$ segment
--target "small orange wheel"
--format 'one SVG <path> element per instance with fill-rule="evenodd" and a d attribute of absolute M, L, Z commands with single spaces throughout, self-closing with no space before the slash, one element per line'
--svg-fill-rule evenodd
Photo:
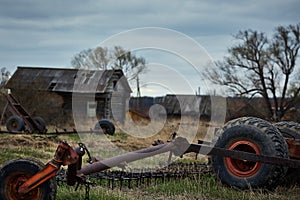
<path fill-rule="evenodd" d="M 55 178 L 50 179 L 38 187 L 32 190 L 25 194 L 20 194 L 18 191 L 21 185 L 27 181 L 31 177 L 45 167 L 41 162 L 31 159 L 15 159 L 8 162 L 4 164 L 0 170 L 0 199 L 3 200 L 54 200 L 56 196 L 56 182 Z"/>
<path fill-rule="evenodd" d="M 23 194 L 23 195 L 18 193 L 18 188 L 32 176 L 33 175 L 23 172 L 15 172 L 6 177 L 5 182 L 5 187 L 4 192 L 5 190 L 5 196 L 10 200 L 25 200 L 29 199 L 33 200 L 37 200 L 41 199 L 42 195 L 42 193 L 41 188 L 36 188 L 36 189 L 31 191 L 27 194 Z"/>

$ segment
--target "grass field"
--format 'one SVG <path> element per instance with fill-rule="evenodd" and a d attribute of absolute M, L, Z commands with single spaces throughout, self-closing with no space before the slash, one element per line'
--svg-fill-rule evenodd
<path fill-rule="evenodd" d="M 93 186 L 90 191 L 90 199 L 118 199 L 122 200 L 137 199 L 147 199 L 151 200 L 156 199 L 215 199 L 250 199 L 273 199 L 283 200 L 286 199 L 300 199 L 300 187 L 295 185 L 277 187 L 272 191 L 259 190 L 253 191 L 252 190 L 242 191 L 224 186 L 211 174 L 196 175 L 191 178 L 161 182 L 153 184 L 130 188 L 124 187 L 120 190 L 117 186 L 113 191 L 111 188 L 104 186 Z M 67 140 L 72 146 L 76 146 L 76 143 L 80 141 L 80 138 L 76 135 L 65 135 L 55 136 L 49 135 L 45 136 L 33 135 L 20 135 L 2 134 L 0 137 L 0 166 L 4 164 L 7 161 L 16 158 L 23 158 L 30 157 L 38 159 L 45 163 L 52 158 L 59 140 Z M 129 150 L 133 150 L 141 148 L 145 146 L 149 146 L 150 141 L 134 142 L 133 138 L 123 133 L 119 132 L 114 136 L 108 138 L 117 144 Z M 58 186 L 57 193 L 57 200 L 76 199 L 84 199 L 85 195 L 85 188 L 81 187 L 75 192 L 74 188 L 63 184 Z"/>
<path fill-rule="evenodd" d="M 147 186 L 130 189 L 126 188 L 121 190 L 117 189 L 112 190 L 105 187 L 93 187 L 92 191 L 90 195 L 90 199 L 113 199 L 128 200 L 132 199 L 147 200 L 162 199 L 160 200 L 168 199 L 166 200 L 177 199 L 209 199 L 213 200 L 218 199 L 220 200 L 227 199 L 262 200 L 292 200 L 299 199 L 300 195 L 300 188 L 296 187 L 292 187 L 288 188 L 284 187 L 279 187 L 272 191 L 264 191 L 260 190 L 256 191 L 240 191 L 230 188 L 222 186 L 212 175 L 207 175 L 203 176 L 200 176 L 193 180 L 189 179 L 178 181 L 172 180 L 168 182 Z M 85 195 L 85 190 L 82 188 L 75 192 L 74 189 L 66 186 L 60 186 L 58 189 L 57 200 L 72 199 L 84 199 Z"/>

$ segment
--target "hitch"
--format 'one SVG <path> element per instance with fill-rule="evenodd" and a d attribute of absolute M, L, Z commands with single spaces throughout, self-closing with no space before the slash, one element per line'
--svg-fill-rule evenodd
<path fill-rule="evenodd" d="M 91 157 L 90 153 L 84 143 L 78 143 L 79 147 L 78 147 L 73 150 L 77 153 L 78 157 L 78 161 L 69 165 L 68 166 L 66 177 L 67 185 L 72 186 L 74 186 L 76 183 L 81 184 L 85 183 L 84 177 L 81 177 L 77 176 L 77 171 L 81 169 L 82 167 L 82 158 L 87 152 L 88 160 L 87 158 L 87 163 L 91 164 L 98 161 L 96 159 Z"/>

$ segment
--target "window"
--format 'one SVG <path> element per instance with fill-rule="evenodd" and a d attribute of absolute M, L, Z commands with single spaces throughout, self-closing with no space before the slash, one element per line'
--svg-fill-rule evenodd
<path fill-rule="evenodd" d="M 57 83 L 55 82 L 51 82 L 48 88 L 49 90 L 53 90 Z"/>
<path fill-rule="evenodd" d="M 87 116 L 90 117 L 96 117 L 96 113 L 97 103 L 93 101 L 94 102 L 87 102 Z"/>
<path fill-rule="evenodd" d="M 113 81 L 113 87 L 114 91 L 117 91 L 118 90 L 117 85 L 117 81 L 115 81 L 117 80 Z"/>

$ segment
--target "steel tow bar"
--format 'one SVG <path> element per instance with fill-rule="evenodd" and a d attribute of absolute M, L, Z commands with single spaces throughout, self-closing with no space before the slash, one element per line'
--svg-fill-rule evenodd
<path fill-rule="evenodd" d="M 246 160 L 254 162 L 261 162 L 269 164 L 282 165 L 289 166 L 287 167 L 294 168 L 300 168 L 300 160 L 271 156 L 260 155 L 241 151 L 231 150 L 215 147 L 210 146 L 205 144 L 191 144 L 187 150 L 184 152 L 187 153 L 193 152 L 208 155 L 214 155 L 224 157 L 228 157 L 240 160 Z"/>
<path fill-rule="evenodd" d="M 88 175 L 102 171 L 119 165 L 120 164 L 125 162 L 128 163 L 145 158 L 164 153 L 172 151 L 177 157 L 178 153 L 179 153 L 183 153 L 186 148 L 188 148 L 189 144 L 186 139 L 181 138 L 177 138 L 174 142 L 166 143 L 136 151 L 130 152 L 110 158 L 105 159 L 86 166 L 82 167 L 82 169 L 77 172 L 77 175 Z M 183 150 L 182 147 L 186 147 Z M 180 151 L 182 148 L 181 152 Z"/>

